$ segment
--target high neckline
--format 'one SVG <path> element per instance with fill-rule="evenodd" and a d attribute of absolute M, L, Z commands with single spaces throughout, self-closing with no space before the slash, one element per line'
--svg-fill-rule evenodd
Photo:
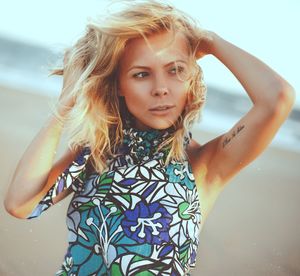
<path fill-rule="evenodd" d="M 174 127 L 170 127 L 166 129 L 158 129 L 150 128 L 146 130 L 142 130 L 135 127 L 127 124 L 122 130 L 123 134 L 123 141 L 119 149 L 119 153 L 123 155 L 129 155 L 132 159 L 133 163 L 138 163 L 152 159 L 160 159 L 164 163 L 171 148 L 170 144 L 162 148 L 158 149 L 161 144 L 166 140 L 174 135 L 175 131 Z M 186 148 L 190 141 L 191 137 L 191 132 L 187 132 L 189 133 L 184 138 L 183 146 Z"/>

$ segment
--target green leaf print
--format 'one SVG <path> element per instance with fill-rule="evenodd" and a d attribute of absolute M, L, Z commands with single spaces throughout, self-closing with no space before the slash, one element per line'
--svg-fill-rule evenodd
<path fill-rule="evenodd" d="M 96 206 L 95 205 L 92 201 L 88 201 L 87 203 L 82 204 L 79 208 L 80 211 L 84 211 L 91 208 L 92 207 Z"/>
<path fill-rule="evenodd" d="M 186 240 L 184 244 L 179 248 L 179 256 L 180 262 L 181 260 L 183 264 L 186 264 L 188 261 L 189 256 L 188 255 L 191 242 L 191 239 L 187 239 L 189 240 Z"/>

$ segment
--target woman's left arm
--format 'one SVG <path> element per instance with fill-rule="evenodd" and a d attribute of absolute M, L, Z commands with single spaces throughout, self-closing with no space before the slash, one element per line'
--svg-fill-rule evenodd
<path fill-rule="evenodd" d="M 225 183 L 241 169 L 257 157 L 269 144 L 282 124 L 288 116 L 294 104 L 295 94 L 293 87 L 282 77 L 259 59 L 227 41 L 215 33 L 208 31 L 205 39 L 200 40 L 198 51 L 198 59 L 210 53 L 223 63 L 234 75 L 245 89 L 253 104 L 252 108 L 226 133 L 211 141 L 206 146 L 210 153 L 209 157 L 209 161 L 207 165 L 208 171 L 207 179 L 212 179 L 218 176 L 220 183 Z"/>

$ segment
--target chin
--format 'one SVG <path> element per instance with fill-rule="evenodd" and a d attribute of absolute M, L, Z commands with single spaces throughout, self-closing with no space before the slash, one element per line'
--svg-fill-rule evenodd
<path fill-rule="evenodd" d="M 146 117 L 142 118 L 147 120 L 141 120 L 134 116 L 135 120 L 135 122 L 134 124 L 137 129 L 143 130 L 156 129 L 160 130 L 167 129 L 175 125 L 180 116 L 181 115 L 176 116 L 172 116 L 158 117 L 160 116 L 154 117 L 150 116 L 145 118 Z"/>
<path fill-rule="evenodd" d="M 137 128 L 144 130 L 149 130 L 150 128 L 155 129 L 161 130 L 166 129 L 174 125 L 172 122 L 159 122 L 157 120 L 155 124 L 146 124 L 144 123 L 143 125 L 139 124 L 135 125 L 137 126 Z"/>

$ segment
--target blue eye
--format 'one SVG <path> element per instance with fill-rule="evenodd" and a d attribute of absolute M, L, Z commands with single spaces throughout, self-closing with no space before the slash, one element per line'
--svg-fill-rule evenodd
<path fill-rule="evenodd" d="M 134 74 L 133 76 L 134 78 L 143 78 L 144 77 L 144 75 L 142 77 L 141 74 L 149 74 L 147 72 L 139 72 L 139 73 Z M 141 76 L 141 77 L 140 76 Z"/>

